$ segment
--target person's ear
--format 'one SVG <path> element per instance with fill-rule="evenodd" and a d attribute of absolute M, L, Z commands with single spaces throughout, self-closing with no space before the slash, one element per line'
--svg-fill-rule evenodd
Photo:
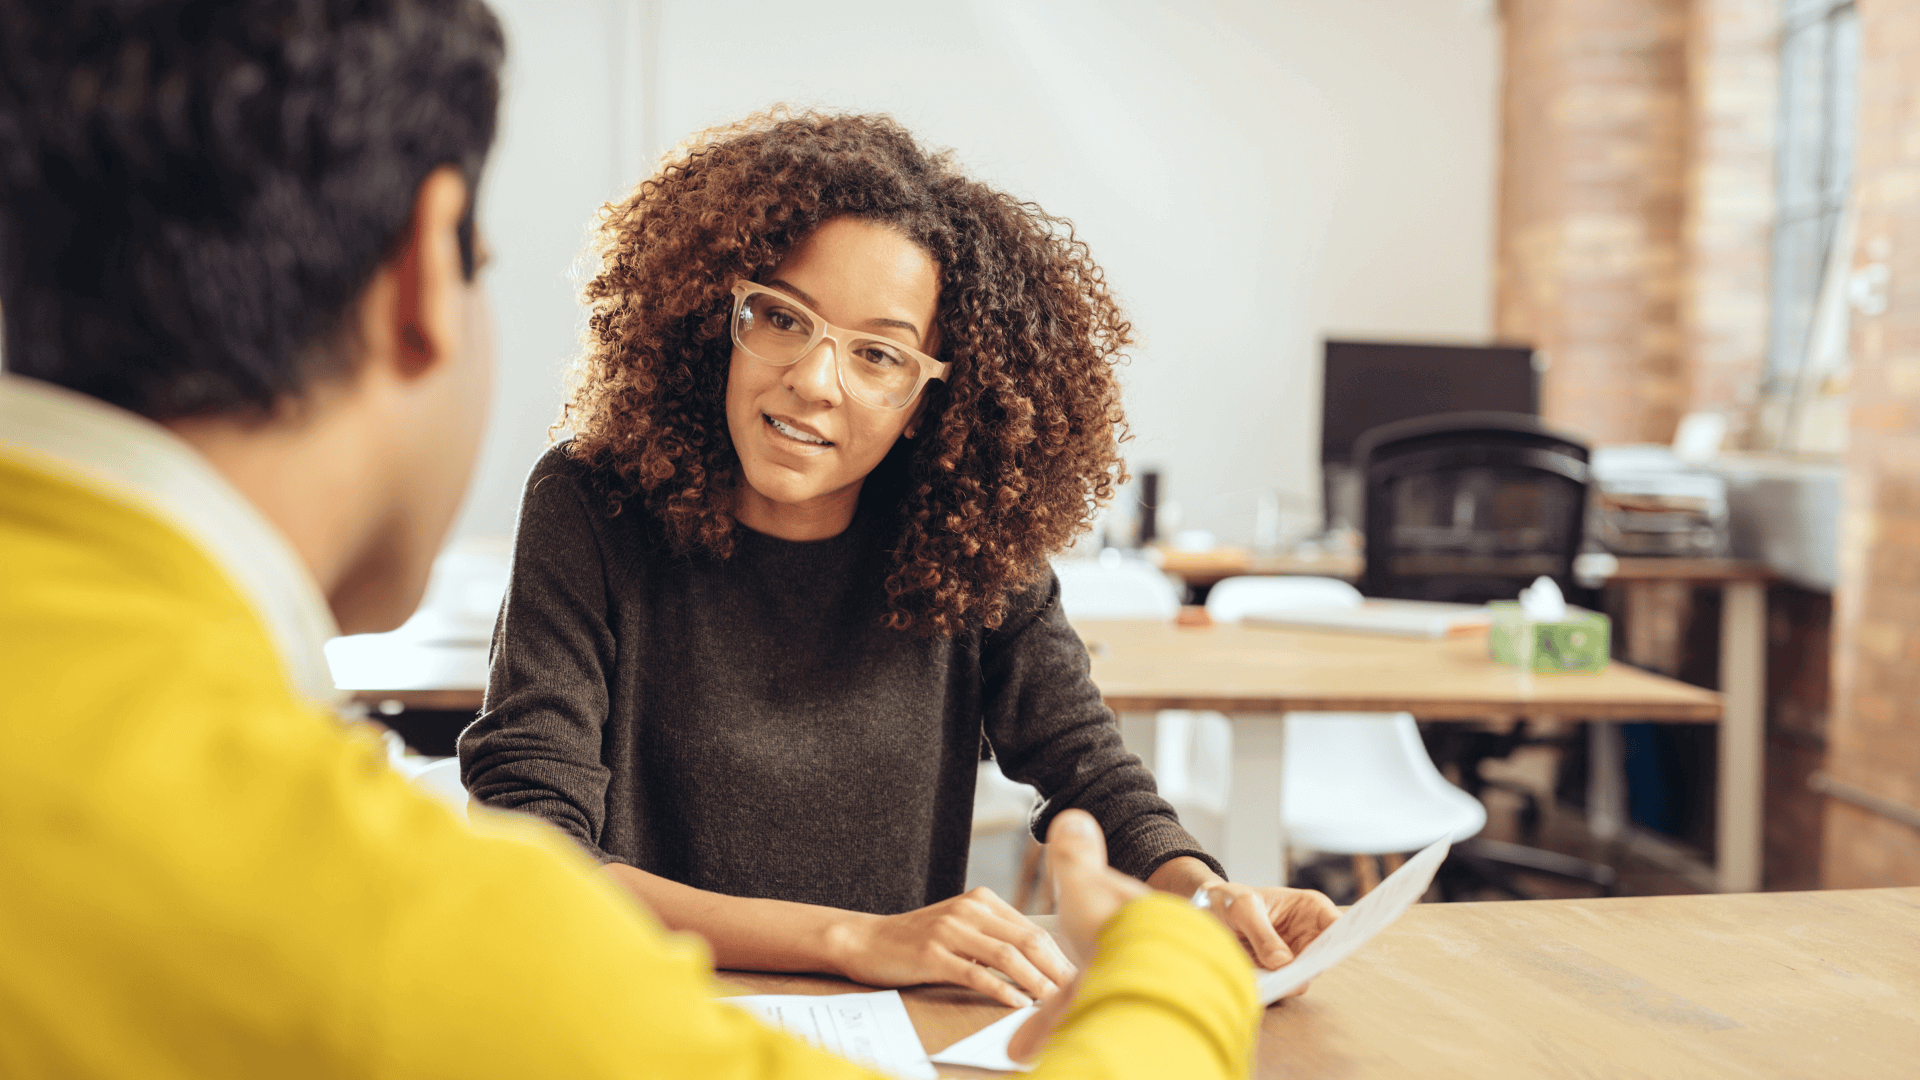
<path fill-rule="evenodd" d="M 468 277 L 462 255 L 459 230 L 469 207 L 470 193 L 460 170 L 444 165 L 429 174 L 416 191 L 412 214 L 398 247 L 388 261 L 393 289 L 389 331 L 402 378 L 415 378 L 437 368 L 460 350 L 464 331 L 461 300 Z"/>

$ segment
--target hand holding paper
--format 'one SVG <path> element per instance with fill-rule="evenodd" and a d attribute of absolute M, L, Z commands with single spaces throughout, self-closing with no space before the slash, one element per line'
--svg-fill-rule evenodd
<path fill-rule="evenodd" d="M 1421 851 L 1349 909 L 1284 968 L 1259 974 L 1260 1000 L 1264 1006 L 1274 1003 L 1345 959 L 1400 916 L 1424 894 L 1451 845 L 1443 838 Z"/>

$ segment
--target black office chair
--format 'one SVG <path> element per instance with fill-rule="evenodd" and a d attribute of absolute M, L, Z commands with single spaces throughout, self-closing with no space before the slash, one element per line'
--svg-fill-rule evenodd
<path fill-rule="evenodd" d="M 1568 594 L 1573 590 L 1573 563 L 1583 541 L 1589 472 L 1587 445 L 1524 414 L 1467 411 L 1417 418 L 1372 428 L 1356 442 L 1354 463 L 1364 486 L 1365 565 L 1360 590 L 1369 597 L 1473 603 L 1511 599 L 1540 576 L 1550 577 Z M 1611 867 L 1543 850 L 1476 838 L 1459 845 L 1440 878 L 1448 898 L 1480 882 L 1516 896 L 1526 895 L 1501 867 L 1545 872 L 1591 884 L 1610 895 L 1617 879 Z M 1506 734 L 1465 730 L 1455 725 L 1429 725 L 1422 734 L 1435 761 L 1456 764 L 1463 788 L 1478 798 L 1490 786 L 1510 791 L 1522 797 L 1522 834 L 1532 835 L 1541 815 L 1536 795 L 1521 787 L 1496 783 L 1480 775 L 1481 762 L 1507 756 L 1530 741 L 1523 720 Z"/>
<path fill-rule="evenodd" d="M 1370 429 L 1356 443 L 1355 464 L 1364 484 L 1366 560 L 1361 589 L 1367 596 L 1475 603 L 1512 598 L 1538 576 L 1552 577 L 1565 591 L 1573 588 L 1572 567 L 1582 542 L 1587 501 L 1588 449 L 1581 441 L 1548 428 L 1534 417 L 1514 413 L 1466 412 L 1417 418 Z"/>

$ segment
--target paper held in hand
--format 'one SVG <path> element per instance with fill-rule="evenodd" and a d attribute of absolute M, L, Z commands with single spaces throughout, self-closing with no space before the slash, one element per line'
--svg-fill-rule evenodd
<path fill-rule="evenodd" d="M 1269 1005 L 1341 962 L 1399 917 L 1425 893 L 1450 847 L 1449 840 L 1442 839 L 1422 850 L 1351 907 L 1288 965 L 1273 971 L 1262 972 L 1257 979 L 1262 1006 Z"/>
<path fill-rule="evenodd" d="M 1421 851 L 1355 904 L 1283 969 L 1261 973 L 1257 979 L 1262 1006 L 1270 1004 L 1338 964 L 1395 920 L 1425 893 L 1451 844 L 1443 838 Z M 1035 1011 L 1035 1006 L 1016 1011 L 931 1057 L 934 1062 L 1002 1071 L 1026 1071 L 1032 1066 L 1015 1063 L 1006 1056 L 1007 1045 L 1018 1027 Z"/>

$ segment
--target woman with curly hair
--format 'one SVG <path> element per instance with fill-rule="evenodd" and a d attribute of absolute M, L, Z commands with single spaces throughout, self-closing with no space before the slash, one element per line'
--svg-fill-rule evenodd
<path fill-rule="evenodd" d="M 1064 618 L 1047 557 L 1068 545 L 1114 488 L 1123 420 L 1114 367 L 1132 332 L 1096 265 L 1065 222 L 969 178 L 883 116 L 770 115 L 700 135 L 601 219 L 589 335 L 561 425 L 572 434 L 537 464 L 525 489 L 509 591 L 497 626 L 485 712 L 460 740 L 464 782 L 475 799 L 543 816 L 569 833 L 670 926 L 704 935 L 721 967 L 834 972 L 871 985 L 957 982 L 1013 1005 L 1050 995 L 1074 973 L 1044 932 L 985 889 L 963 893 L 975 778 L 983 750 L 1045 797 L 1035 833 L 1068 807 L 1089 810 L 1105 829 L 1114 866 L 1163 890 L 1206 897 L 1262 964 L 1278 966 L 1335 917 L 1319 893 L 1229 884 L 1163 801 L 1089 679 L 1087 650 Z"/>

